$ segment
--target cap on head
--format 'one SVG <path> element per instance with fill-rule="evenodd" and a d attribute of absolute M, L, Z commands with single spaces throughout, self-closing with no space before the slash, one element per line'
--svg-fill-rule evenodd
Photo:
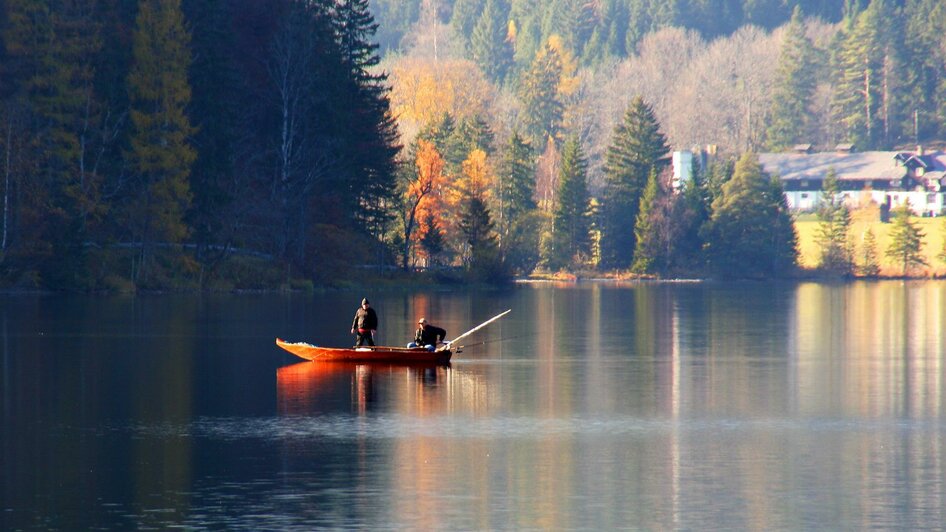
<path fill-rule="evenodd" d="M 425 324 L 427 323 L 426 319 L 422 317 L 418 321 L 419 324 Z"/>
<path fill-rule="evenodd" d="M 363 305 L 368 305 L 370 304 L 367 298 L 364 298 L 361 303 Z"/>

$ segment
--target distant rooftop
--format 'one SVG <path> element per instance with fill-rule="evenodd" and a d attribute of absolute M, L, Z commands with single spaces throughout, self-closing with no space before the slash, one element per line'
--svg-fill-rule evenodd
<path fill-rule="evenodd" d="M 769 174 L 777 175 L 784 179 L 822 179 L 832 167 L 839 179 L 879 179 L 890 180 L 903 178 L 907 172 L 907 167 L 897 164 L 895 157 L 899 152 L 878 151 L 864 152 L 836 152 L 800 153 L 759 153 L 759 162 Z"/>

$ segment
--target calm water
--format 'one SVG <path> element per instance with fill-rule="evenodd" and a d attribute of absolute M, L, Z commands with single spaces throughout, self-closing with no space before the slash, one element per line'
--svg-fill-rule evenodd
<path fill-rule="evenodd" d="M 838 529 L 943 527 L 946 515 L 946 281 L 845 284 L 633 284 L 525 285 L 494 292 L 437 291 L 289 295 L 93 297 L 0 296 L 0 466 L 0 529 L 170 528 L 307 529 L 322 527 L 441 529 Z M 350 345 L 350 318 L 365 294 L 373 301 L 380 318 L 382 343 L 407 343 L 421 314 L 455 335 L 509 307 L 514 312 L 474 337 L 448 368 L 301 363 L 272 345 L 274 336 L 329 345 Z"/>

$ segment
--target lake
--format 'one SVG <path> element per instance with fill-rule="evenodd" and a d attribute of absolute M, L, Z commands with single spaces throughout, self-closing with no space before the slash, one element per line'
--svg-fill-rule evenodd
<path fill-rule="evenodd" d="M 310 294 L 82 296 L 0 295 L 1 529 L 309 529 L 321 527 L 372 529 L 790 529 L 939 528 L 946 520 L 946 281 L 885 281 L 845 283 L 634 283 L 522 284 L 500 290 L 333 292 Z M 448 367 L 305 363 L 274 346 L 275 337 L 330 346 L 351 345 L 351 316 L 366 295 L 380 317 L 379 343 L 398 345 L 410 341 L 417 318 L 423 316 L 453 337 L 508 308 L 513 312 L 470 338 Z"/>

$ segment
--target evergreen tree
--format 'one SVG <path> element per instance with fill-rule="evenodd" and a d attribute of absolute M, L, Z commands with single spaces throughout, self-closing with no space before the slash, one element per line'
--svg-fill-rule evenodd
<path fill-rule="evenodd" d="M 587 163 L 579 140 L 573 137 L 566 142 L 563 148 L 556 205 L 553 212 L 552 229 L 552 248 L 546 260 L 552 270 L 576 266 L 589 257 L 591 249 L 590 231 L 591 227 L 590 202 L 587 187 Z"/>
<path fill-rule="evenodd" d="M 886 257 L 900 264 L 904 275 L 914 268 L 927 265 L 922 252 L 924 233 L 911 219 L 911 212 L 908 203 L 892 209 L 892 225 L 890 233 L 890 243 L 885 253 Z"/>
<path fill-rule="evenodd" d="M 192 96 L 187 74 L 191 61 L 190 36 L 186 30 L 179 0 L 140 0 L 133 45 L 133 63 L 128 80 L 133 130 L 127 157 L 137 177 L 133 193 L 128 199 L 125 216 L 133 235 L 141 244 L 136 278 L 149 280 L 153 247 L 158 242 L 180 243 L 189 233 L 183 217 L 191 201 L 188 177 L 196 155 L 188 141 L 194 131 L 185 112 Z"/>
<path fill-rule="evenodd" d="M 835 65 L 837 76 L 833 97 L 834 116 L 844 127 L 847 138 L 859 147 L 870 148 L 889 145 L 899 133 L 897 129 L 899 108 L 899 59 L 897 55 L 898 45 L 894 39 L 895 33 L 890 28 L 900 27 L 898 10 L 890 8 L 885 0 L 873 0 L 866 9 L 849 22 L 848 27 L 842 32 L 839 43 L 835 48 Z"/>
<path fill-rule="evenodd" d="M 651 172 L 659 173 L 665 163 L 661 161 L 670 151 L 665 137 L 660 131 L 658 123 L 652 109 L 638 96 L 633 100 L 625 113 L 623 121 L 616 128 L 606 155 L 605 170 L 605 185 L 602 193 L 600 225 L 601 231 L 601 266 L 606 268 L 623 269 L 630 266 L 636 244 L 633 225 L 637 218 L 640 198 Z"/>
<path fill-rule="evenodd" d="M 562 60 L 557 50 L 547 43 L 536 56 L 529 70 L 525 72 L 520 80 L 519 95 L 523 105 L 522 126 L 534 145 L 544 145 L 547 138 L 558 138 L 561 129 L 564 106 L 558 89 L 563 73 Z"/>
<path fill-rule="evenodd" d="M 388 74 L 373 71 L 380 61 L 377 44 L 372 41 L 378 26 L 370 12 L 368 0 L 343 0 L 336 5 L 334 18 L 339 38 L 343 65 L 348 71 L 353 84 L 350 90 L 353 100 L 348 110 L 349 126 L 345 141 L 347 149 L 342 159 L 350 164 L 348 189 L 357 200 L 357 208 L 350 211 L 356 214 L 356 221 L 376 238 L 380 239 L 391 216 L 389 206 L 395 196 L 396 157 L 400 147 L 396 121 L 390 111 L 389 88 L 386 83 Z"/>
<path fill-rule="evenodd" d="M 656 172 L 651 170 L 649 179 L 642 195 L 634 229 L 636 244 L 632 266 L 632 270 L 638 273 L 652 273 L 656 257 L 659 252 L 659 238 L 654 229 L 653 213 L 657 209 L 658 191 L 659 186 Z"/>
<path fill-rule="evenodd" d="M 943 42 L 946 31 L 946 3 L 936 0 L 914 0 L 905 4 L 903 17 L 906 27 L 903 33 L 904 44 L 902 48 L 908 67 L 901 70 L 902 82 L 907 89 L 904 100 L 909 103 L 902 128 L 907 139 L 918 143 L 923 139 L 946 137 L 946 61 L 946 47 Z"/>
<path fill-rule="evenodd" d="M 433 214 L 427 214 L 423 220 L 423 234 L 420 240 L 420 244 L 428 259 L 428 266 L 438 266 L 438 256 L 443 252 L 445 246 L 444 233 Z"/>
<path fill-rule="evenodd" d="M 767 133 L 767 143 L 771 150 L 782 150 L 810 138 L 809 109 L 816 85 L 814 48 L 812 43 L 806 34 L 800 8 L 796 6 L 782 44 L 777 73 L 777 83 L 772 98 L 771 116 Z"/>
<path fill-rule="evenodd" d="M 473 58 L 488 79 L 499 85 L 501 85 L 512 62 L 512 50 L 507 40 L 507 16 L 499 0 L 486 0 L 483 10 L 473 30 L 471 40 L 471 49 Z"/>
<path fill-rule="evenodd" d="M 455 33 L 462 41 L 466 47 L 470 47 L 471 36 L 483 10 L 486 0 L 455 0 L 453 4 L 453 11 L 450 20 L 450 24 L 453 28 Z"/>
<path fill-rule="evenodd" d="M 755 154 L 747 152 L 737 161 L 732 179 L 722 186 L 721 194 L 713 201 L 711 218 L 704 229 L 704 238 L 709 265 L 713 272 L 722 277 L 770 277 L 788 273 L 795 265 L 797 258 L 796 244 L 797 238 L 780 182 L 764 174 Z"/>
<path fill-rule="evenodd" d="M 518 132 L 514 131 L 504 151 L 503 158 L 500 164 L 497 200 L 501 234 L 507 235 L 510 227 L 523 215 L 536 208 L 535 196 L 535 168 L 534 155 L 530 145 L 520 136 Z"/>
<path fill-rule="evenodd" d="M 850 211 L 843 201 L 835 171 L 831 167 L 823 183 L 822 201 L 818 211 L 819 228 L 815 238 L 821 250 L 821 268 L 829 272 L 848 276 L 853 270 L 853 253 L 849 241 L 849 232 L 851 221 Z"/>
<path fill-rule="evenodd" d="M 879 258 L 876 238 L 872 230 L 869 227 L 864 235 L 862 246 L 861 264 L 859 269 L 861 274 L 866 277 L 876 277 L 880 272 Z"/>
<path fill-rule="evenodd" d="M 484 200 L 478 194 L 471 194 L 465 201 L 459 224 L 461 230 L 470 249 L 469 271 L 478 279 L 486 279 L 493 278 L 500 273 L 501 265 L 497 243 L 490 214 Z"/>
<path fill-rule="evenodd" d="M 193 198 L 186 220 L 193 230 L 192 239 L 197 245 L 197 259 L 203 265 L 211 269 L 225 257 L 226 244 L 236 238 L 234 214 L 228 215 L 236 199 L 236 187 L 232 186 L 235 176 L 236 154 L 241 98 L 245 93 L 234 59 L 235 35 L 232 25 L 232 3 L 228 0 L 187 0 L 181 5 L 193 33 L 192 42 L 195 59 L 191 66 L 190 75 L 193 95 L 188 115 L 196 130 L 193 141 L 198 153 L 190 177 L 190 186 Z"/>
<path fill-rule="evenodd" d="M 4 8 L 9 20 L 4 31 L 4 43 L 13 63 L 7 72 L 19 86 L 14 88 L 25 97 L 24 105 L 32 115 L 31 159 L 35 167 L 31 172 L 39 182 L 35 184 L 37 214 L 41 214 L 40 225 L 31 231 L 37 240 L 31 250 L 45 285 L 56 288 L 86 287 L 90 285 L 86 245 L 94 225 L 105 214 L 104 204 L 101 200 L 103 177 L 98 170 L 99 152 L 103 149 L 101 127 L 103 104 L 95 88 L 96 73 L 95 68 L 101 53 L 100 25 L 97 20 L 97 2 L 59 4 L 48 0 L 38 1 L 10 0 Z"/>

